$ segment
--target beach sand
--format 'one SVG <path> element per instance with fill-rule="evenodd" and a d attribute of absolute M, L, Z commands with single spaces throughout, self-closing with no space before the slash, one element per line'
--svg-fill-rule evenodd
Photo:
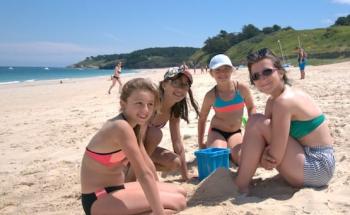
<path fill-rule="evenodd" d="M 0 127 L 0 214 L 83 214 L 80 199 L 80 168 L 82 156 L 87 143 L 106 120 L 116 115 L 119 109 L 118 88 L 114 88 L 111 95 L 106 94 L 110 84 L 109 77 L 66 80 L 61 84 L 57 81 L 50 81 L 5 85 L 0 86 L 0 110 L 1 114 Z M 298 189 L 288 186 L 278 175 L 276 171 L 258 170 L 254 178 L 255 185 L 250 196 L 239 195 L 231 183 L 237 168 L 232 166 L 229 170 L 220 169 L 202 182 L 193 179 L 188 182 L 181 182 L 179 172 L 159 173 L 161 180 L 183 185 L 188 191 L 188 208 L 179 214 L 276 214 L 349 214 L 350 210 L 350 146 L 349 142 L 350 136 L 350 62 L 336 64 L 306 67 L 306 80 L 299 80 L 299 68 L 290 68 L 288 74 L 294 86 L 302 89 L 309 93 L 322 109 L 330 123 L 331 133 L 335 140 L 336 171 L 328 187 L 317 189 L 306 188 Z M 197 174 L 197 170 L 194 152 L 197 148 L 197 120 L 192 110 L 189 124 L 181 122 L 182 131 L 189 168 L 192 173 Z M 200 105 L 204 95 L 215 83 L 208 73 L 203 75 L 198 68 L 194 78 L 193 92 Z M 156 83 L 161 79 L 165 69 L 151 69 L 135 75 L 137 77 L 151 77 Z M 259 112 L 263 112 L 265 102 L 267 97 L 251 87 Z M 247 68 L 241 68 L 233 75 L 233 79 L 248 83 Z M 170 135 L 167 126 L 163 130 L 164 135 L 161 146 L 171 149 Z M 123 77 L 124 82 L 132 77 Z"/>

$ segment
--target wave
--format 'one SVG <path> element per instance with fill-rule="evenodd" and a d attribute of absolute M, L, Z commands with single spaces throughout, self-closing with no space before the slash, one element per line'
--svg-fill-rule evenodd
<path fill-rule="evenodd" d="M 9 82 L 0 82 L 0 86 L 1 85 L 11 84 L 20 83 L 20 81 L 11 81 Z"/>
<path fill-rule="evenodd" d="M 32 82 L 37 81 L 35 79 L 32 79 L 23 81 L 24 82 Z"/>

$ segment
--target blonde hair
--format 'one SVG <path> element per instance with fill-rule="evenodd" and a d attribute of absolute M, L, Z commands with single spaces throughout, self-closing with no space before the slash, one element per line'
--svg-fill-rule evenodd
<path fill-rule="evenodd" d="M 132 93 L 138 90 L 146 91 L 151 92 L 154 96 L 154 104 L 155 112 L 158 112 L 160 107 L 159 93 L 158 89 L 154 83 L 149 79 L 141 78 L 135 78 L 130 80 L 123 85 L 122 90 L 120 96 L 120 100 L 126 102 Z M 137 125 L 134 129 L 135 134 L 137 138 L 138 143 L 140 144 L 141 140 L 140 127 L 140 125 Z M 121 107 L 120 111 L 123 112 L 123 108 Z"/>

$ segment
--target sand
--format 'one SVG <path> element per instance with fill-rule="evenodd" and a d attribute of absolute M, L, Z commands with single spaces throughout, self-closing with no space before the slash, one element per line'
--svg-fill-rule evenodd
<path fill-rule="evenodd" d="M 119 109 L 118 90 L 114 88 L 111 95 L 106 94 L 110 84 L 109 77 L 65 80 L 61 85 L 58 80 L 6 85 L 0 85 L 0 110 L 1 114 L 0 127 L 0 214 L 83 214 L 80 199 L 80 170 L 81 160 L 85 147 L 90 139 L 106 120 L 116 115 Z M 201 182 L 195 179 L 185 182 L 180 182 L 181 175 L 175 172 L 159 173 L 160 180 L 180 184 L 189 191 L 188 208 L 180 214 L 299 214 L 350 214 L 350 172 L 349 168 L 350 156 L 349 133 L 350 111 L 350 62 L 318 66 L 307 66 L 306 80 L 299 80 L 298 68 L 290 68 L 288 74 L 294 86 L 303 89 L 311 95 L 323 110 L 329 120 L 332 135 L 335 139 L 336 172 L 328 187 L 317 189 L 306 188 L 298 189 L 288 186 L 278 175 L 276 171 L 258 170 L 254 178 L 255 185 L 250 196 L 239 195 L 232 185 L 232 179 L 235 175 L 237 168 L 232 166 L 229 171 L 222 168 Z M 182 131 L 189 168 L 193 174 L 197 174 L 197 170 L 194 152 L 197 148 L 197 120 L 192 110 L 189 124 L 181 122 Z M 208 73 L 202 75 L 198 69 L 194 79 L 193 93 L 200 105 L 204 95 L 215 83 Z M 150 69 L 134 76 L 139 77 L 151 77 L 156 83 L 161 79 L 165 69 Z M 251 87 L 259 112 L 263 112 L 265 102 L 267 97 Z M 233 75 L 233 79 L 248 83 L 247 68 L 241 68 Z M 163 131 L 164 135 L 161 146 L 171 149 L 171 144 L 168 126 Z M 132 77 L 123 77 L 124 82 Z"/>

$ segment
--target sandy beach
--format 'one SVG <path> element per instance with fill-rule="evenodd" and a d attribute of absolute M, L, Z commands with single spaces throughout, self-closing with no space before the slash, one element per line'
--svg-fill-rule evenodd
<path fill-rule="evenodd" d="M 117 86 L 113 89 L 111 95 L 106 94 L 111 83 L 108 77 L 66 80 L 61 84 L 57 81 L 44 81 L 0 86 L 0 110 L 1 114 L 0 127 L 0 214 L 78 214 L 83 215 L 80 199 L 80 168 L 82 156 L 88 142 L 105 121 L 118 113 L 119 103 Z M 180 182 L 180 173 L 159 173 L 160 180 L 180 184 L 188 190 L 188 208 L 179 214 L 199 214 L 203 215 L 224 214 L 328 214 L 350 214 L 350 124 L 350 61 L 345 63 L 306 67 L 306 80 L 299 80 L 299 68 L 289 68 L 288 75 L 294 87 L 301 88 L 310 94 L 321 108 L 329 121 L 331 133 L 335 140 L 336 171 L 328 187 L 317 189 L 306 188 L 298 189 L 290 187 L 278 176 L 277 171 L 258 170 L 254 178 L 255 185 L 250 196 L 246 197 L 239 195 L 233 186 L 232 181 L 237 168 L 232 166 L 229 171 L 221 169 L 201 182 L 194 179 L 188 182 Z M 192 173 L 197 174 L 197 168 L 194 153 L 197 148 L 197 119 L 192 111 L 189 125 L 183 120 L 181 126 L 189 168 Z M 193 93 L 200 106 L 205 93 L 214 86 L 215 82 L 208 73 L 202 75 L 198 68 L 194 77 Z M 133 77 L 148 77 L 158 83 L 166 69 L 149 69 L 137 74 Z M 267 97 L 250 86 L 259 112 L 263 112 Z M 231 78 L 248 84 L 248 72 L 246 68 L 241 68 Z M 171 149 L 171 144 L 168 126 L 163 129 L 164 135 L 161 146 Z M 129 80 L 131 77 L 124 77 L 123 81 Z"/>

